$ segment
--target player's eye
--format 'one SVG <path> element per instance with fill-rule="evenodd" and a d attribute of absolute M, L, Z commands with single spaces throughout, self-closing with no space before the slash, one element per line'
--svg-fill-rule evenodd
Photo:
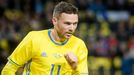
<path fill-rule="evenodd" d="M 72 24 L 70 22 L 66 22 L 63 24 L 70 25 Z"/>
<path fill-rule="evenodd" d="M 72 24 L 76 26 L 77 24 L 77 23 L 76 21 L 75 23 Z"/>

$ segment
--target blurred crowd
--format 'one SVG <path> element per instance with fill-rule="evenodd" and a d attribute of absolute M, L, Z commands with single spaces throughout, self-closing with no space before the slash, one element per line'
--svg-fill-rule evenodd
<path fill-rule="evenodd" d="M 89 75 L 134 75 L 134 7 L 134 0 L 63 0 L 69 2 L 75 5 L 79 8 L 79 21 L 78 28 L 76 31 L 75 35 L 79 37 L 84 40 L 88 48 L 88 57 Z M 29 31 L 36 30 L 41 30 L 51 28 L 53 27 L 51 20 L 54 5 L 61 0 L 0 0 L 0 72 L 3 67 L 7 61 L 7 57 L 12 53 L 15 48 L 25 36 Z M 112 16 L 109 15 L 112 14 Z"/>

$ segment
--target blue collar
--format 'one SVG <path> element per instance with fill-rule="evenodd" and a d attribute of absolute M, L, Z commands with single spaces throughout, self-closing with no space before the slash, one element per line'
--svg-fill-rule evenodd
<path fill-rule="evenodd" d="M 50 34 L 51 34 L 51 29 L 48 30 L 48 34 L 49 36 L 51 41 L 55 44 L 61 46 L 65 45 L 68 41 L 68 39 L 65 41 L 61 43 L 56 42 L 52 37 Z"/>

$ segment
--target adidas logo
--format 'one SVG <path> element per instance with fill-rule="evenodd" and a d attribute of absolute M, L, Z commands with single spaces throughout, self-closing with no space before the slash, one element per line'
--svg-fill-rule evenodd
<path fill-rule="evenodd" d="M 46 57 L 47 57 L 46 51 L 45 53 L 44 51 L 41 55 L 41 56 Z"/>

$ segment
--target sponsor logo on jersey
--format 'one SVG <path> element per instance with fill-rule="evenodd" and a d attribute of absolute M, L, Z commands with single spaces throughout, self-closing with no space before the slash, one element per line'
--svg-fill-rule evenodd
<path fill-rule="evenodd" d="M 63 56 L 61 54 L 55 53 L 52 55 L 57 58 L 61 58 Z"/>

